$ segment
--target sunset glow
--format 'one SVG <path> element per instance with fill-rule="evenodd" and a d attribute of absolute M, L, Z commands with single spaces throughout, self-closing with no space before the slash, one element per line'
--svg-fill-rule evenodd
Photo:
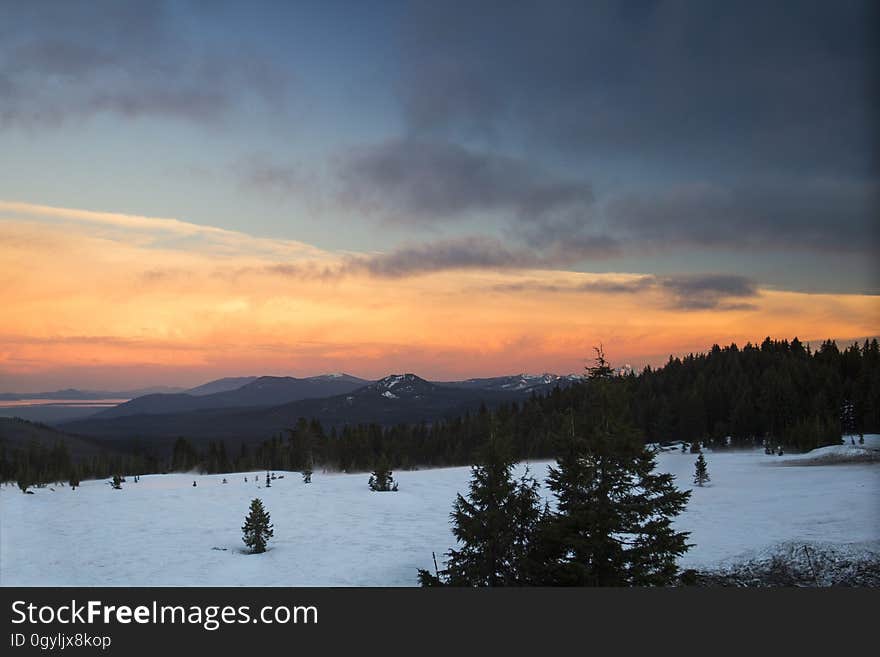
<path fill-rule="evenodd" d="M 170 380 L 196 384 L 211 377 L 259 372 L 301 376 L 341 369 L 363 377 L 379 377 L 394 371 L 415 371 L 438 380 L 523 371 L 580 371 L 594 344 L 603 342 L 616 361 L 640 365 L 661 363 L 668 355 L 706 349 L 713 343 L 760 341 L 765 334 L 815 340 L 831 337 L 847 340 L 876 333 L 880 305 L 874 296 L 817 294 L 761 289 L 741 307 L 683 310 L 663 290 L 652 287 L 623 292 L 583 286 L 642 280 L 635 274 L 589 274 L 547 270 L 448 272 L 389 278 L 345 267 L 357 254 L 331 254 L 302 244 L 274 243 L 243 236 L 228 241 L 226 232 L 179 222 L 1 203 L 0 230 L 0 304 L 10 310 L 3 323 L 0 370 L 7 381 L 33 386 L 59 386 L 75 379 L 93 385 L 156 384 Z M 172 242 L 182 234 L 190 239 L 184 247 Z M 324 275 L 308 275 L 309 267 L 320 268 Z"/>

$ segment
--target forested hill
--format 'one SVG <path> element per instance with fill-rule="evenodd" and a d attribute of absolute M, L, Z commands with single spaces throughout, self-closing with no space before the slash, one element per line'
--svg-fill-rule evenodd
<path fill-rule="evenodd" d="M 842 433 L 880 433 L 880 348 L 876 339 L 842 349 L 829 340 L 814 351 L 796 339 L 777 341 L 768 339 L 759 345 L 714 347 L 706 353 L 671 359 L 662 367 L 612 379 L 629 410 L 631 420 L 646 442 L 702 441 L 718 447 L 769 443 L 804 450 L 838 442 Z M 261 468 L 300 470 L 310 463 L 340 470 L 368 470 L 384 455 L 394 468 L 470 464 L 488 434 L 490 421 L 511 440 L 518 459 L 555 457 L 559 437 L 570 431 L 571 423 L 589 422 L 586 411 L 591 385 L 586 381 L 517 402 L 502 403 L 491 411 L 485 407 L 454 418 L 426 424 L 387 426 L 363 423 L 329 430 L 316 419 L 302 419 L 267 441 L 258 435 L 247 441 L 194 440 L 186 436 L 164 443 L 116 441 L 112 445 L 129 453 L 127 468 L 144 472 L 200 468 L 215 472 Z M 17 470 L 22 453 L 7 449 L 2 469 L 8 476 Z"/>
<path fill-rule="evenodd" d="M 833 441 L 842 432 L 874 432 L 880 429 L 880 348 L 876 339 L 862 345 L 854 344 L 842 350 L 832 341 L 825 341 L 815 352 L 797 339 L 777 341 L 768 338 L 759 346 L 747 345 L 743 348 L 714 346 L 708 353 L 670 360 L 665 366 L 656 370 L 647 369 L 632 383 L 634 416 L 648 441 L 676 439 L 717 439 L 728 434 L 737 442 L 759 440 L 766 436 L 784 443 L 810 448 L 817 442 Z"/>
<path fill-rule="evenodd" d="M 832 341 L 827 341 L 814 351 L 796 339 L 777 341 L 767 339 L 760 345 L 714 347 L 707 353 L 672 359 L 662 367 L 614 379 L 631 408 L 631 418 L 646 442 L 702 440 L 715 446 L 748 446 L 768 443 L 806 450 L 840 441 L 841 433 L 880 432 L 880 348 L 876 340 L 841 349 Z M 266 442 L 254 453 L 247 453 L 242 463 L 265 464 L 275 468 L 299 469 L 310 456 L 314 461 L 345 470 L 370 469 L 379 455 L 386 454 L 396 466 L 468 464 L 487 435 L 491 414 L 486 410 L 435 424 L 384 428 L 374 425 L 350 426 L 328 435 L 318 423 L 302 421 L 286 435 Z M 589 395 L 588 381 L 520 402 L 499 406 L 494 413 L 497 430 L 511 436 L 518 458 L 555 457 L 558 438 L 568 431 L 572 417 L 582 420 Z M 213 459 L 209 454 L 208 463 L 216 463 L 216 446 Z"/>

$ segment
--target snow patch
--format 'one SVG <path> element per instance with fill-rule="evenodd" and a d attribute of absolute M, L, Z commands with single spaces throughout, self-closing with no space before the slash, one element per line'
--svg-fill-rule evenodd
<path fill-rule="evenodd" d="M 209 475 L 144 475 L 136 485 L 130 478 L 121 491 L 112 491 L 104 480 L 83 482 L 80 488 L 37 489 L 35 495 L 23 495 L 14 485 L 0 488 L 0 586 L 416 586 L 418 568 L 433 570 L 432 551 L 442 563 L 442 555 L 456 544 L 448 519 L 456 494 L 467 492 L 470 467 L 394 471 L 401 490 L 393 495 L 374 495 L 367 489 L 368 474 L 316 474 L 308 486 L 294 472 L 264 488 L 265 472 Z M 880 540 L 880 464 L 858 463 L 843 467 L 767 467 L 777 459 L 757 450 L 706 450 L 705 455 L 712 486 L 692 487 L 695 456 L 677 450 L 657 453 L 658 471 L 672 473 L 679 488 L 694 490 L 687 508 L 674 522 L 676 529 L 690 532 L 689 542 L 696 545 L 679 561 L 683 568 L 714 567 L 751 552 L 762 554 L 769 546 L 829 544 L 838 545 Z M 261 497 L 276 529 L 267 554 L 243 555 L 240 527 L 253 497 Z M 550 461 L 530 463 L 531 473 L 543 483 Z"/>

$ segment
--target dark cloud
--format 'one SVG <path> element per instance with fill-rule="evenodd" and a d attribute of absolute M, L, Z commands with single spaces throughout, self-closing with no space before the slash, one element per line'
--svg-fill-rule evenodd
<path fill-rule="evenodd" d="M 471 236 L 404 246 L 385 253 L 350 258 L 343 271 L 363 271 L 377 277 L 404 277 L 453 270 L 481 269 L 487 270 L 554 269 L 580 261 L 587 257 L 596 259 L 610 257 L 614 252 L 608 248 L 608 242 L 600 238 L 594 242 L 589 240 L 564 246 L 557 244 L 543 250 L 508 245 L 497 239 L 481 236 Z"/>
<path fill-rule="evenodd" d="M 352 258 L 346 267 L 349 271 L 360 270 L 379 277 L 403 277 L 452 270 L 481 269 L 518 269 L 540 266 L 540 259 L 536 254 L 523 250 L 513 250 L 496 240 L 488 238 L 473 237 L 433 242 L 424 244 L 401 247 L 388 253 Z"/>
<path fill-rule="evenodd" d="M 877 249 L 880 188 L 876 183 L 829 177 L 766 176 L 729 183 L 697 183 L 668 185 L 652 189 L 636 187 L 596 205 L 589 183 L 555 176 L 519 159 L 469 149 L 450 143 L 409 138 L 389 141 L 360 149 L 345 159 L 339 169 L 343 203 L 351 209 L 403 224 L 444 224 L 475 216 L 479 219 L 496 218 L 502 222 L 505 237 L 522 246 L 556 255 L 551 259 L 563 265 L 626 253 L 634 255 L 684 247 L 786 249 L 866 253 Z M 279 175 L 269 168 L 260 174 L 267 184 L 286 184 L 291 174 Z"/>
<path fill-rule="evenodd" d="M 399 92 L 410 128 L 420 134 L 475 135 L 494 139 L 509 133 L 561 152 L 662 163 L 667 167 L 699 163 L 706 168 L 856 172 L 876 171 L 877 117 L 880 112 L 878 72 L 880 5 L 870 0 L 714 3 L 659 1 L 636 2 L 480 2 L 424 2 L 411 12 L 402 39 L 405 73 Z"/>
<path fill-rule="evenodd" d="M 877 218 L 880 207 L 880 186 L 873 183 L 856 183 L 851 181 L 826 179 L 787 180 L 777 182 L 765 181 L 750 185 L 728 186 L 703 184 L 683 185 L 655 192 L 634 192 L 611 200 L 606 209 L 610 227 L 623 239 L 657 248 L 687 246 L 774 249 L 807 249 L 816 251 L 873 252 L 880 242 Z"/>
<path fill-rule="evenodd" d="M 186 6 L 159 2 L 125 3 L 97 0 L 88 2 L 12 2 L 0 4 L 0 125 L 39 126 L 106 112 L 133 118 L 148 115 L 190 119 L 200 121 L 216 119 L 232 106 L 247 99 L 255 99 L 275 108 L 284 102 L 290 82 L 289 75 L 252 51 L 231 52 L 224 44 L 213 43 L 194 29 L 187 30 Z"/>
<path fill-rule="evenodd" d="M 471 150 L 450 142 L 401 138 L 354 150 L 344 161 L 339 170 L 345 200 L 352 204 L 396 221 L 429 223 L 456 220 L 478 213 L 501 213 L 513 221 L 524 223 L 563 221 L 575 225 L 586 222 L 593 196 L 589 183 L 554 176 L 523 160 L 487 152 Z"/>
<path fill-rule="evenodd" d="M 730 310 L 753 309 L 753 305 L 739 301 L 729 301 L 758 297 L 758 291 L 756 282 L 744 276 L 724 274 L 688 274 L 684 275 L 655 277 L 658 287 L 670 294 L 675 307 L 685 310 L 703 310 L 707 309 Z"/>
<path fill-rule="evenodd" d="M 587 239 L 630 257 L 679 248 L 792 250 L 870 255 L 877 250 L 880 195 L 876 184 L 880 98 L 879 4 L 865 0 L 840 2 L 738 2 L 719 7 L 712 3 L 654 1 L 636 2 L 544 2 L 418 3 L 408 14 L 400 41 L 404 73 L 397 87 L 406 123 L 406 136 L 364 150 L 344 168 L 348 203 L 357 210 L 427 224 L 481 214 L 508 217 L 506 238 L 529 248 L 558 249 Z M 594 200 L 585 171 L 596 171 L 604 160 L 615 187 L 633 190 Z M 528 162 L 496 155 L 499 146 L 514 144 L 530 154 Z M 547 174 L 536 162 L 565 163 L 565 176 Z"/>
<path fill-rule="evenodd" d="M 575 285 L 564 283 L 550 283 L 539 281 L 526 281 L 497 285 L 492 288 L 496 292 L 514 293 L 526 291 L 545 293 L 589 293 L 631 295 L 647 291 L 660 291 L 664 297 L 667 307 L 679 310 L 755 310 L 755 305 L 744 300 L 756 298 L 760 295 L 756 282 L 748 277 L 725 274 L 682 274 L 663 276 L 648 275 L 623 281 L 597 280 Z"/>
<path fill-rule="evenodd" d="M 619 249 L 618 241 L 596 230 L 593 192 L 587 181 L 557 175 L 521 159 L 486 151 L 473 150 L 451 142 L 401 138 L 358 149 L 343 158 L 338 170 L 341 187 L 340 198 L 345 207 L 397 224 L 435 226 L 475 219 L 484 225 L 495 220 L 511 243 L 537 251 L 528 257 L 508 251 L 500 254 L 500 260 L 572 263 L 590 257 L 605 257 Z M 492 257 L 483 244 L 471 245 L 455 242 L 455 248 L 437 255 L 452 262 L 456 259 L 492 262 Z"/>

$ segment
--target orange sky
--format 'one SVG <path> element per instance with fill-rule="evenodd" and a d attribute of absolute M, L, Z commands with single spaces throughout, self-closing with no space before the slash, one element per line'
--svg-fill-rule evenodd
<path fill-rule="evenodd" d="M 580 372 L 593 345 L 601 341 L 615 363 L 660 363 L 669 355 L 704 350 L 715 343 L 758 341 L 767 336 L 816 340 L 832 337 L 843 341 L 879 333 L 880 301 L 873 296 L 810 294 L 763 289 L 740 310 L 680 310 L 657 288 L 627 294 L 576 290 L 585 282 L 634 280 L 635 274 L 591 274 L 539 270 L 447 272 L 386 279 L 344 266 L 355 254 L 329 253 L 299 242 L 269 240 L 181 221 L 0 202 L 0 307 L 4 308 L 0 331 L 0 391 L 47 389 L 66 386 L 108 388 L 196 384 L 219 376 L 269 374 L 301 376 L 341 370 L 364 377 L 379 377 L 391 372 L 412 371 L 437 380 L 521 372 Z"/>

